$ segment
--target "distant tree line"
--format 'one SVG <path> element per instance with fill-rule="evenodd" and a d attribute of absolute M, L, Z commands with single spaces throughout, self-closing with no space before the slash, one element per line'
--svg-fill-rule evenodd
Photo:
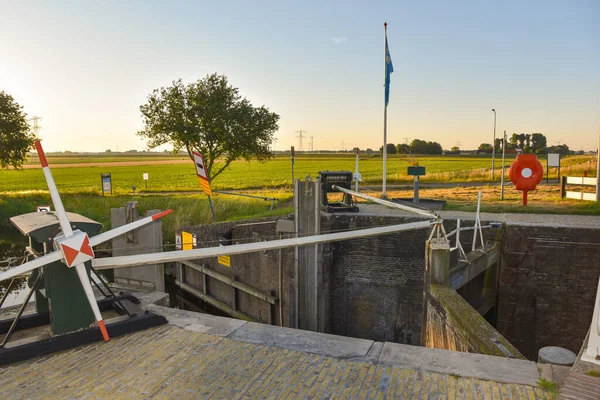
<path fill-rule="evenodd" d="M 414 139 L 410 144 L 402 143 L 404 144 L 396 144 L 388 143 L 386 147 L 387 154 L 443 154 L 443 149 L 441 145 L 437 142 L 427 141 L 418 139 Z M 380 153 L 384 152 L 383 151 L 383 146 L 380 147 Z"/>
<path fill-rule="evenodd" d="M 540 133 L 524 134 L 526 133 L 513 133 L 507 142 L 506 147 L 507 150 L 517 150 L 523 153 L 532 154 L 542 154 L 551 153 L 570 154 L 571 152 L 569 148 L 566 144 L 561 144 L 552 146 L 548 146 L 546 136 Z M 491 154 L 493 150 L 492 144 L 487 143 L 481 143 L 478 148 L 478 152 Z M 502 139 L 498 137 L 495 141 L 495 153 L 502 153 Z"/>

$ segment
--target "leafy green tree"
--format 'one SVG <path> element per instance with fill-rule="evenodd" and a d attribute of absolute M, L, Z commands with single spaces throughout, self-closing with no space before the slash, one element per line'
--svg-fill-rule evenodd
<path fill-rule="evenodd" d="M 538 154 L 546 152 L 547 142 L 546 136 L 540 133 L 533 133 L 531 136 L 531 148 L 532 152 Z"/>
<path fill-rule="evenodd" d="M 411 143 L 410 148 L 412 154 L 442 154 L 443 152 L 442 146 L 436 142 L 429 142 L 422 140 L 418 139 L 414 139 Z"/>
<path fill-rule="evenodd" d="M 245 98 L 240 95 L 238 89 L 228 84 L 228 79 L 224 75 L 213 74 L 194 82 L 186 85 L 180 80 L 172 82 L 172 86 L 155 89 L 148 97 L 147 103 L 139 107 L 143 117 L 144 128 L 137 135 L 148 139 L 148 148 L 154 148 L 166 143 L 172 143 L 175 152 L 184 149 L 192 159 L 192 151 L 197 151 L 204 155 L 208 176 L 212 180 L 220 174 L 234 161 L 239 159 L 265 161 L 272 156 L 271 145 L 278 127 L 279 115 L 269 111 L 266 106 L 255 107 Z"/>
<path fill-rule="evenodd" d="M 558 153 L 562 155 L 566 155 L 570 153 L 570 151 L 569 147 L 565 144 L 562 144 L 558 145 L 552 146 L 547 149 L 548 153 Z"/>
<path fill-rule="evenodd" d="M 388 143 L 386 144 L 387 154 L 397 154 L 396 147 L 397 146 L 391 143 Z M 380 152 L 383 153 L 383 146 L 380 147 Z"/>
<path fill-rule="evenodd" d="M 503 143 L 502 145 L 503 140 L 500 138 L 496 138 L 494 144 L 495 142 L 495 150 L 496 154 L 502 153 L 502 149 Z"/>
<path fill-rule="evenodd" d="M 409 145 L 405 143 L 401 144 L 397 144 L 396 146 L 396 149 L 398 154 L 410 154 L 411 150 Z"/>
<path fill-rule="evenodd" d="M 10 166 L 16 169 L 20 168 L 26 159 L 27 153 L 34 145 L 35 138 L 27 121 L 27 114 L 23 112 L 22 107 L 15 101 L 13 97 L 3 91 L 0 91 L 0 170 Z"/>
<path fill-rule="evenodd" d="M 481 143 L 478 148 L 478 152 L 481 153 L 491 154 L 493 150 L 492 147 L 492 145 L 488 143 Z"/>

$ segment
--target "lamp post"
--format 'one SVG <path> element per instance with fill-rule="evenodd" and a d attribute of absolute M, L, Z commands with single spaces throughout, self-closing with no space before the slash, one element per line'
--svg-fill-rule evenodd
<path fill-rule="evenodd" d="M 494 112 L 494 130 L 492 148 L 492 166 L 491 177 L 492 181 L 494 180 L 494 176 L 495 158 L 495 148 L 496 128 L 496 110 L 494 109 L 491 110 Z"/>

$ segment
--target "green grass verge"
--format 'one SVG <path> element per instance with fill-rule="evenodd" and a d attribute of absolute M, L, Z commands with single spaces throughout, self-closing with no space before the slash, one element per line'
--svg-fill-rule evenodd
<path fill-rule="evenodd" d="M 541 388 L 547 393 L 554 399 L 558 398 L 558 397 L 560 386 L 559 384 L 553 381 L 550 381 L 544 378 L 539 378 L 537 383 L 540 388 Z"/>
<path fill-rule="evenodd" d="M 135 200 L 139 202 L 139 208 L 140 214 L 150 209 L 172 209 L 173 213 L 163 219 L 163 233 L 165 243 L 174 243 L 174 231 L 182 227 L 209 223 L 213 222 L 206 196 L 202 195 L 188 196 L 137 196 Z M 281 198 L 280 204 L 270 211 L 271 203 L 258 199 L 228 196 L 215 196 L 213 202 L 218 222 L 278 215 L 283 215 L 293 212 L 288 195 L 279 193 L 270 193 L 271 196 Z M 125 202 L 134 200 L 133 196 L 112 196 L 104 197 L 88 194 L 62 194 L 61 197 L 66 210 L 84 215 L 103 224 L 103 230 L 110 230 L 110 209 L 124 206 Z M 5 233 L 11 226 L 9 217 L 35 211 L 36 205 L 52 204 L 49 195 L 40 193 L 24 195 L 0 195 L 0 227 Z M 14 232 L 10 236 L 14 238 Z"/>

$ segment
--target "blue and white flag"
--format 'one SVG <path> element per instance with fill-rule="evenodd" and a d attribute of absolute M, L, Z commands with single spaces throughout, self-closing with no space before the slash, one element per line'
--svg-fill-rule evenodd
<path fill-rule="evenodd" d="M 386 31 L 385 44 L 385 106 L 387 107 L 389 100 L 390 77 L 391 73 L 394 72 L 393 66 L 389 50 L 387 38 L 387 33 Z"/>

